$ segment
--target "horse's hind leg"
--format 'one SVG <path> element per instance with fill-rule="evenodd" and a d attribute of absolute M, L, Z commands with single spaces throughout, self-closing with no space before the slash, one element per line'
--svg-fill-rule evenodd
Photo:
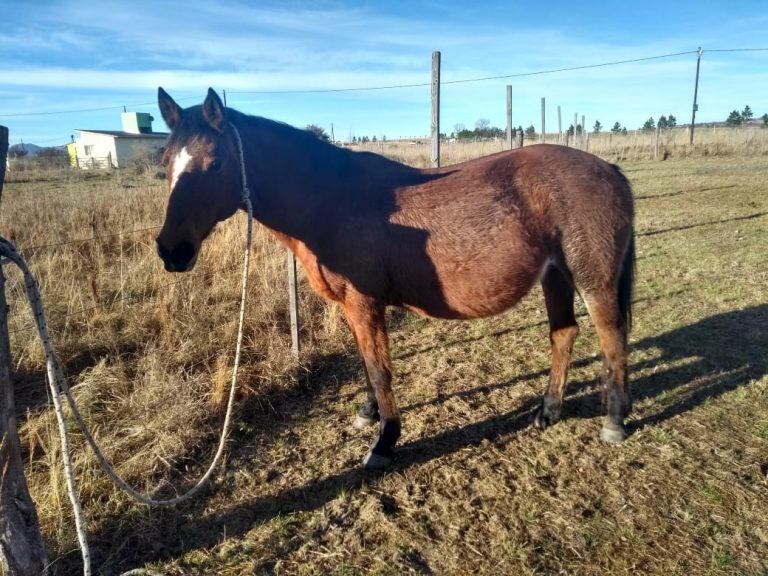
<path fill-rule="evenodd" d="M 623 441 L 627 435 L 624 425 L 624 420 L 631 412 L 631 400 L 628 379 L 628 367 L 627 326 L 621 314 L 616 290 L 608 288 L 602 291 L 584 294 L 584 299 L 591 317 L 595 325 L 603 355 L 603 366 L 601 374 L 603 389 L 603 403 L 605 419 L 600 435 L 602 440 L 614 444 Z"/>
<path fill-rule="evenodd" d="M 344 312 L 355 335 L 359 350 L 362 355 L 370 385 L 373 390 L 380 417 L 379 433 L 363 462 L 366 468 L 372 469 L 385 467 L 390 463 L 394 455 L 394 446 L 400 435 L 401 426 L 399 412 L 391 386 L 391 369 L 385 318 L 385 306 L 357 293 L 347 295 L 344 304 Z"/>
<path fill-rule="evenodd" d="M 541 280 L 550 327 L 550 338 L 552 354 L 552 360 L 549 384 L 535 419 L 535 425 L 543 429 L 559 420 L 566 384 L 573 343 L 579 331 L 574 312 L 574 289 L 570 278 L 553 265 L 549 265 L 543 275 Z"/>

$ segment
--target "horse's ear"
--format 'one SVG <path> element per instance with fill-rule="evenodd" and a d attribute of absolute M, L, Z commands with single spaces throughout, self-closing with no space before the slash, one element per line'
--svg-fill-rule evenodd
<path fill-rule="evenodd" d="M 203 105 L 203 115 L 208 124 L 214 129 L 219 132 L 223 131 L 226 120 L 225 108 L 217 93 L 210 87 Z"/>
<path fill-rule="evenodd" d="M 182 109 L 161 86 L 158 89 L 158 106 L 161 112 L 161 114 L 168 128 L 172 130 L 177 126 L 181 119 L 182 113 Z"/>

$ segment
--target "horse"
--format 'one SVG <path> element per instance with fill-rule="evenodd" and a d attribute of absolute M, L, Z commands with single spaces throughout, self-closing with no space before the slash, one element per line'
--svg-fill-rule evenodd
<path fill-rule="evenodd" d="M 539 281 L 542 286 L 550 329 L 551 365 L 549 383 L 532 423 L 543 429 L 559 421 L 572 349 L 579 330 L 574 311 L 575 292 L 579 293 L 596 328 L 603 356 L 601 375 L 604 419 L 599 438 L 608 443 L 621 443 L 627 436 L 624 420 L 632 410 L 627 365 L 635 255 L 632 188 L 619 168 L 581 150 L 546 144 L 514 149 L 443 168 L 417 169 L 372 153 L 353 151 L 325 142 L 306 130 L 225 107 L 212 88 L 201 105 L 183 109 L 160 87 L 157 103 L 170 132 L 163 160 L 171 190 L 164 223 L 155 241 L 166 271 L 185 272 L 193 268 L 202 244 L 216 225 L 242 209 L 241 191 L 247 180 L 254 218 L 291 250 L 303 267 L 311 287 L 324 298 L 341 306 L 363 361 L 367 395 L 352 424 L 359 429 L 378 423 L 378 433 L 362 464 L 369 470 L 389 466 L 402 428 L 393 388 L 385 309 L 394 305 L 425 316 L 446 319 L 482 318 L 501 313 L 519 302 Z"/>

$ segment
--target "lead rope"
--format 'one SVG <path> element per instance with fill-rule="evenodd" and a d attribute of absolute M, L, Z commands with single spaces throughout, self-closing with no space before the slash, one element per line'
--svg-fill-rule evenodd
<path fill-rule="evenodd" d="M 63 393 L 77 423 L 105 474 L 122 490 L 136 501 L 149 506 L 171 506 L 184 502 L 197 494 L 208 481 L 217 467 L 223 455 L 230 427 L 236 389 L 237 378 L 241 355 L 252 236 L 252 207 L 246 174 L 242 141 L 236 127 L 230 123 L 237 145 L 241 173 L 242 199 L 247 215 L 246 236 L 238 330 L 232 376 L 224 421 L 218 446 L 211 463 L 197 483 L 185 493 L 169 499 L 154 499 L 142 494 L 132 487 L 119 475 L 100 449 L 83 418 L 61 369 L 51 343 L 39 288 L 26 263 L 12 243 L 0 236 L 0 254 L 15 264 L 23 273 L 26 293 L 32 310 L 46 360 L 47 379 L 52 396 L 59 429 L 64 470 L 69 498 L 72 504 L 78 538 L 82 555 L 84 576 L 91 576 L 90 556 L 82 510 L 75 483 L 67 434 L 60 394 Z"/>

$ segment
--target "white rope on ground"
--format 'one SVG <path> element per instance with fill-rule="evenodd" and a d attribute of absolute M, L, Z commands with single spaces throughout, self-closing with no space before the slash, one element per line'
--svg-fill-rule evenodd
<path fill-rule="evenodd" d="M 235 126 L 230 124 L 236 139 L 241 172 L 242 199 L 247 215 L 246 236 L 238 330 L 234 362 L 227 407 L 218 446 L 210 465 L 195 485 L 183 494 L 169 499 L 154 499 L 139 492 L 131 486 L 115 471 L 114 467 L 103 454 L 85 422 L 73 397 L 68 383 L 62 372 L 51 343 L 39 288 L 25 261 L 9 241 L 0 236 L 0 255 L 15 263 L 24 275 L 26 293 L 34 316 L 46 360 L 47 379 L 53 399 L 60 435 L 63 462 L 69 498 L 72 503 L 77 533 L 83 560 L 83 572 L 85 576 L 91 576 L 90 556 L 82 510 L 73 476 L 71 457 L 60 394 L 63 393 L 77 423 L 105 474 L 121 489 L 133 499 L 148 506 L 172 506 L 188 500 L 198 493 L 208 481 L 217 467 L 223 455 L 230 427 L 241 355 L 253 225 L 253 214 L 246 174 L 242 141 Z"/>

